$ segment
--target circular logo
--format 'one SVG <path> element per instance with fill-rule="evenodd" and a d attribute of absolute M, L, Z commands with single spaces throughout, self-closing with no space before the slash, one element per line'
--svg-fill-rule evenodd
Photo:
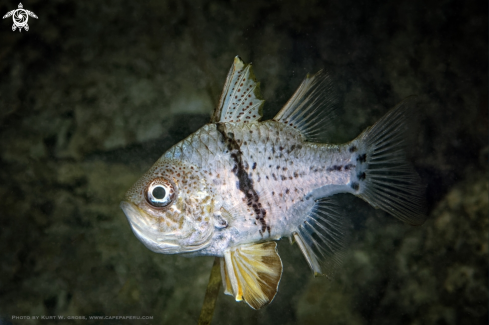
<path fill-rule="evenodd" d="M 17 9 L 14 14 L 13 17 L 13 21 L 15 25 L 19 28 L 23 28 L 27 23 L 28 19 L 28 15 L 24 9 Z"/>

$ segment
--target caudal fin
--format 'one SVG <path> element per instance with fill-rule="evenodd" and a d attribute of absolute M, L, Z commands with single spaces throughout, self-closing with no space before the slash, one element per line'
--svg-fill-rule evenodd
<path fill-rule="evenodd" d="M 424 208 L 425 204 L 424 188 L 419 177 L 413 168 L 406 160 L 405 151 L 409 132 L 414 132 L 408 128 L 406 121 L 408 114 L 414 114 L 407 109 L 413 102 L 413 98 L 409 98 L 399 104 L 378 121 L 375 125 L 365 130 L 358 138 L 353 141 L 356 157 L 356 174 L 351 184 L 357 195 L 376 208 L 380 208 L 401 220 L 412 225 L 421 225 L 425 220 Z"/>

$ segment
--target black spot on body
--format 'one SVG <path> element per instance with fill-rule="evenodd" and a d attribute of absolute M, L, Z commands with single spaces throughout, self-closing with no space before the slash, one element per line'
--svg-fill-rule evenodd
<path fill-rule="evenodd" d="M 357 162 L 358 160 L 361 164 L 362 163 L 366 162 L 367 158 L 367 155 L 365 154 L 361 154 L 363 155 L 359 155 L 357 158 Z"/>
<path fill-rule="evenodd" d="M 349 148 L 349 152 L 352 153 L 357 151 L 357 147 L 356 146 L 352 146 Z"/>
<path fill-rule="evenodd" d="M 344 168 L 345 171 L 347 171 L 355 167 L 355 165 L 351 164 L 347 164 Z"/>
<path fill-rule="evenodd" d="M 297 147 L 294 145 L 293 144 L 287 152 L 287 154 L 289 154 L 293 151 L 295 151 L 293 150 Z"/>
<path fill-rule="evenodd" d="M 252 166 L 252 169 L 255 170 L 256 168 L 256 162 L 254 162 Z"/>
<path fill-rule="evenodd" d="M 359 189 L 359 184 L 355 182 L 353 183 L 351 183 L 351 185 L 352 189 L 357 190 Z"/>
<path fill-rule="evenodd" d="M 363 173 L 359 173 L 357 176 L 357 177 L 360 181 L 365 180 L 366 176 L 365 172 L 361 172 Z"/>

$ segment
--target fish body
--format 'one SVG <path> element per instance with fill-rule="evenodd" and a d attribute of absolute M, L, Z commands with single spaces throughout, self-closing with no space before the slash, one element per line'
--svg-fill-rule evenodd
<path fill-rule="evenodd" d="M 216 232 L 210 245 L 198 252 L 203 255 L 223 256 L 223 251 L 228 247 L 241 244 L 290 236 L 304 221 L 318 198 L 332 195 L 341 192 L 353 192 L 352 183 L 356 181 L 355 171 L 357 154 L 350 152 L 348 146 L 328 145 L 306 142 L 298 131 L 275 121 L 268 121 L 261 123 L 243 123 L 208 124 L 166 153 L 160 161 L 184 160 L 199 170 L 208 184 L 214 188 L 215 210 L 228 212 L 231 218 L 221 217 L 225 223 L 232 223 L 233 227 L 224 227 L 220 234 Z"/>
<path fill-rule="evenodd" d="M 121 205 L 136 236 L 150 249 L 159 253 L 221 257 L 221 270 L 225 292 L 257 309 L 270 302 L 276 294 L 282 271 L 282 263 L 276 249 L 275 241 L 285 236 L 296 242 L 315 274 L 331 274 L 339 265 L 347 231 L 345 220 L 333 196 L 338 193 L 351 193 L 411 224 L 420 224 L 424 221 L 422 187 L 414 171 L 404 160 L 403 151 L 406 128 L 405 123 L 406 105 L 401 104 L 351 142 L 339 146 L 317 142 L 317 136 L 330 120 L 335 102 L 328 76 L 320 73 L 312 77 L 308 76 L 294 95 L 273 120 L 260 122 L 262 102 L 251 68 L 236 58 L 227 78 L 218 108 L 214 112 L 211 122 L 168 150 L 128 192 Z"/>

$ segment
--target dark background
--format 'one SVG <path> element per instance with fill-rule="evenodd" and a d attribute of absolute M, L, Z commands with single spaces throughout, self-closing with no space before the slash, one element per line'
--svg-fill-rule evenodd
<path fill-rule="evenodd" d="M 30 31 L 11 32 L 12 18 L 0 21 L 0 323 L 46 324 L 77 323 L 57 321 L 12 320 L 12 316 L 66 315 L 117 315 L 154 316 L 152 321 L 101 321 L 105 324 L 191 324 L 197 321 L 213 259 L 161 255 L 150 252 L 134 237 L 118 204 L 127 189 L 169 147 L 206 123 L 217 101 L 228 70 L 236 54 L 253 65 L 265 99 L 265 117 L 271 118 L 292 94 L 306 73 L 324 68 L 336 78 L 343 108 L 331 134 L 331 141 L 349 141 L 405 97 L 416 93 L 423 104 L 416 116 L 418 129 L 413 131 L 412 161 L 427 186 L 428 220 L 422 227 L 409 227 L 353 197 L 342 197 L 355 227 L 342 274 L 335 281 L 313 277 L 296 246 L 283 239 L 278 245 L 285 267 L 278 294 L 272 304 L 257 312 L 225 295 L 219 295 L 213 324 L 486 324 L 488 315 L 488 187 L 487 183 L 488 129 L 488 14 L 487 1 L 363 1 L 343 0 L 321 1 L 118 1 L 27 1 L 22 4 L 40 18 L 29 18 Z M 17 8 L 17 1 L 0 1 L 0 15 Z"/>

